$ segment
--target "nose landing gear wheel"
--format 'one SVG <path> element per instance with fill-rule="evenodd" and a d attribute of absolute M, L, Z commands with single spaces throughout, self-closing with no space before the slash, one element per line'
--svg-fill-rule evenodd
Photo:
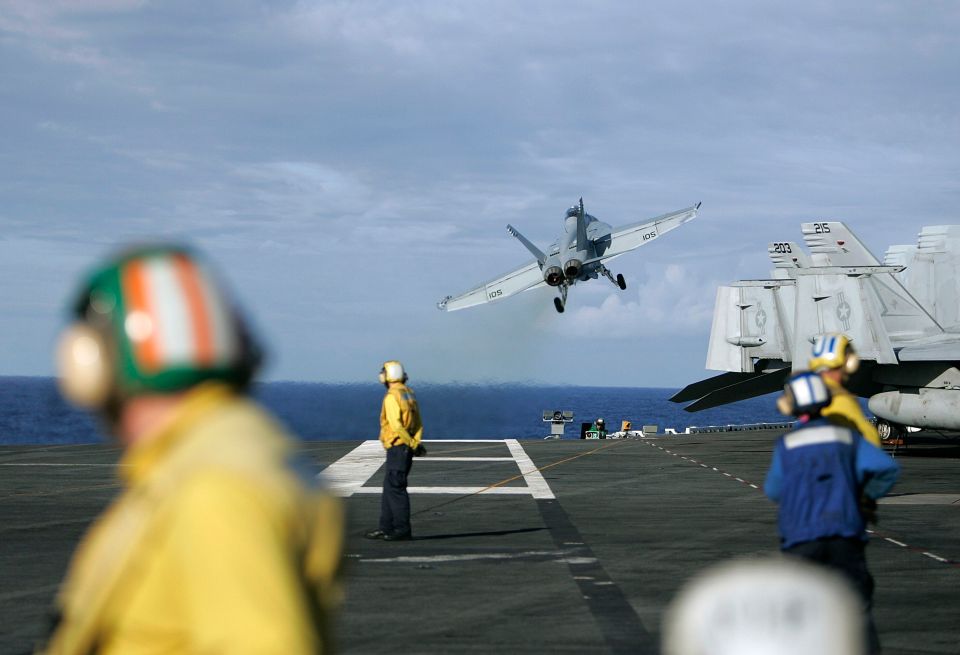
<path fill-rule="evenodd" d="M 563 313 L 565 308 L 564 309 L 564 305 L 561 301 L 560 298 L 554 298 L 554 304 L 557 312 L 559 313 Z"/>
<path fill-rule="evenodd" d="M 617 274 L 616 279 L 617 284 L 621 290 L 625 290 L 626 288 L 626 282 L 624 276 L 621 274 Z"/>

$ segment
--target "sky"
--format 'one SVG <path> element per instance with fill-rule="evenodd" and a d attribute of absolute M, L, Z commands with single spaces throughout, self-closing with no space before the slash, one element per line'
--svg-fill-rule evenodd
<path fill-rule="evenodd" d="M 890 244 L 914 243 L 922 226 L 956 223 L 960 196 L 960 5 L 954 2 L 687 2 L 500 0 L 290 2 L 99 0 L 0 0 L 0 375 L 51 375 L 52 353 L 69 299 L 84 271 L 125 243 L 157 239 L 192 242 L 215 263 L 268 349 L 265 379 L 341 382 L 373 382 L 384 359 L 400 358 L 415 381 L 677 387 L 702 378 L 717 285 L 768 274 L 767 242 L 799 239 L 802 221 L 844 220 L 879 257 Z M 573 287 L 565 314 L 556 314 L 549 289 L 534 290 L 495 304 L 452 313 L 438 311 L 436 303 L 529 261 L 529 253 L 504 230 L 509 222 L 543 247 L 560 235 L 564 210 L 583 196 L 587 212 L 616 227 L 702 202 L 699 218 L 610 265 L 628 280 L 624 293 L 603 279 Z"/>

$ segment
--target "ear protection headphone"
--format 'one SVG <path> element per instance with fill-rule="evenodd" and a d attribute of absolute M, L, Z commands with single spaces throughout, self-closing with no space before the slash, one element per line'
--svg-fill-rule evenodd
<path fill-rule="evenodd" d="M 858 354 L 854 351 L 852 346 L 848 346 L 847 356 L 845 360 L 843 368 L 845 373 L 848 375 L 853 375 L 859 368 L 861 360 Z"/>
<path fill-rule="evenodd" d="M 59 387 L 64 396 L 72 403 L 85 409 L 94 409 L 104 406 L 115 386 L 114 367 L 107 343 L 102 332 L 86 323 L 78 321 L 66 328 L 60 337 L 57 349 L 57 363 Z"/>
<path fill-rule="evenodd" d="M 401 363 L 396 360 L 385 362 L 379 374 L 379 380 L 381 384 L 385 384 L 389 382 L 407 382 L 408 376 Z"/>
<path fill-rule="evenodd" d="M 776 407 L 780 413 L 786 416 L 793 416 L 794 412 L 794 404 L 792 392 L 790 390 L 788 386 L 782 395 L 776 400 Z"/>

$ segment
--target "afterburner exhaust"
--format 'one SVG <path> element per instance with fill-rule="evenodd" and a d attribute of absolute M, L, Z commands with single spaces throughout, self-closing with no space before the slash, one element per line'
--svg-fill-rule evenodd
<path fill-rule="evenodd" d="M 579 276 L 582 268 L 582 262 L 577 259 L 569 259 L 564 265 L 564 271 L 567 277 L 572 279 Z"/>
<path fill-rule="evenodd" d="M 559 266 L 549 266 L 544 273 L 544 281 L 550 286 L 559 286 L 564 280 L 563 272 Z"/>

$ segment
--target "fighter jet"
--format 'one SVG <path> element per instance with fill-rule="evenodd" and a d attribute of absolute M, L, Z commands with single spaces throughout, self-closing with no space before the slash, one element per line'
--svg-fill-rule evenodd
<path fill-rule="evenodd" d="M 851 390 L 868 399 L 868 407 L 878 418 L 878 430 L 883 438 L 897 437 L 906 426 L 960 431 L 960 292 L 960 225 L 923 227 L 916 246 L 890 246 L 882 264 L 842 222 L 812 222 L 801 226 L 809 255 L 795 243 L 786 241 L 769 244 L 768 251 L 776 267 L 769 279 L 742 280 L 718 289 L 706 368 L 727 372 L 687 386 L 670 399 L 676 402 L 695 401 L 684 409 L 697 411 L 777 391 L 791 371 L 806 368 L 813 338 L 820 333 L 839 332 L 849 336 L 864 365 L 850 383 Z"/>
<path fill-rule="evenodd" d="M 459 295 L 446 297 L 438 303 L 438 308 L 447 311 L 454 311 L 503 299 L 527 290 L 547 286 L 555 287 L 560 295 L 553 300 L 558 313 L 564 312 L 569 288 L 579 281 L 595 279 L 602 275 L 622 290 L 626 290 L 626 282 L 622 274 L 613 275 L 604 263 L 649 242 L 691 220 L 697 215 L 700 204 L 644 221 L 615 229 L 584 211 L 583 198 L 579 202 L 566 211 L 564 218 L 564 233 L 544 251 L 540 249 L 511 225 L 507 225 L 508 232 L 523 244 L 535 258 L 520 267 Z"/>

